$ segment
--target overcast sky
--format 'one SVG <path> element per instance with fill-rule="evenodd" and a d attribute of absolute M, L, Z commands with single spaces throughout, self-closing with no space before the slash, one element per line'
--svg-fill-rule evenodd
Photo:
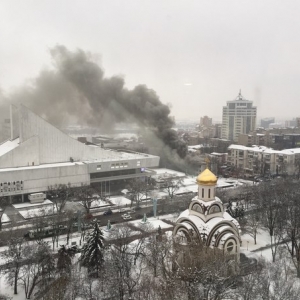
<path fill-rule="evenodd" d="M 184 0 L 119 0 L 90 0 L 86 1 L 66 0 L 0 0 L 0 87 L 7 94 L 16 87 L 37 76 L 42 69 L 51 67 L 51 58 L 48 50 L 58 44 L 64 45 L 70 50 L 82 49 L 98 56 L 99 64 L 104 68 L 106 76 L 119 75 L 124 76 L 127 88 L 132 88 L 139 84 L 145 84 L 156 91 L 163 103 L 171 103 L 172 113 L 178 120 L 187 119 L 196 120 L 205 114 L 221 121 L 222 108 L 228 100 L 233 100 L 241 89 L 244 97 L 253 101 L 258 108 L 258 117 L 277 117 L 281 119 L 300 116 L 300 1 L 256 0 L 222 0 L 218 1 Z"/>

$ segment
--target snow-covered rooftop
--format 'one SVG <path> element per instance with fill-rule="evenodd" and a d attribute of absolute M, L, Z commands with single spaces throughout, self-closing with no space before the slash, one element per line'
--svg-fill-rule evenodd
<path fill-rule="evenodd" d="M 75 165 L 83 165 L 83 163 L 81 162 L 66 162 L 62 163 L 58 163 L 44 164 L 33 166 L 20 167 L 12 168 L 6 168 L 0 169 L 0 172 L 10 171 L 17 170 L 23 170 L 36 169 L 40 169 L 56 167 L 74 166 Z"/>
<path fill-rule="evenodd" d="M 34 207 L 53 205 L 53 202 L 47 199 L 45 200 L 43 201 L 45 202 L 39 203 L 33 203 L 33 204 L 29 202 L 27 202 L 16 204 L 12 204 L 13 207 L 17 209 L 29 209 Z"/>
<path fill-rule="evenodd" d="M 202 146 L 204 145 L 200 144 L 198 145 L 188 146 L 188 150 L 194 149 L 192 150 L 198 150 L 204 147 Z"/>
<path fill-rule="evenodd" d="M 184 173 L 177 171 L 169 169 L 163 168 L 152 168 L 151 170 L 155 171 L 156 173 L 157 174 L 152 177 L 155 178 L 161 178 L 178 177 L 185 177 L 186 175 Z"/>
<path fill-rule="evenodd" d="M 245 151 L 262 152 L 269 154 L 283 154 L 287 155 L 298 154 L 300 153 L 300 148 L 296 148 L 281 150 L 281 151 L 270 148 L 264 146 L 260 146 L 254 145 L 252 147 L 248 147 L 241 145 L 239 145 L 233 144 L 229 146 L 228 149 L 240 150 Z"/>
<path fill-rule="evenodd" d="M 17 138 L 11 141 L 12 140 L 9 140 L 4 142 L 0 144 L 0 156 L 1 156 L 7 153 L 15 148 L 19 145 L 19 138 Z"/>

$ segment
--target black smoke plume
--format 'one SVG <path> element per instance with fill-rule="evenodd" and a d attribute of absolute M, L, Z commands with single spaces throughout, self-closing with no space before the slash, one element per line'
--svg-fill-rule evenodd
<path fill-rule="evenodd" d="M 81 50 L 72 52 L 63 46 L 57 46 L 50 50 L 54 66 L 53 70 L 43 70 L 30 86 L 23 87 L 10 96 L 11 102 L 22 102 L 49 121 L 59 126 L 68 124 L 70 120 L 75 121 L 79 124 L 86 124 L 90 126 L 104 128 L 111 128 L 114 124 L 122 122 L 136 122 L 140 127 L 151 131 L 153 137 L 157 138 L 156 144 L 163 140 L 162 148 L 168 147 L 171 154 L 177 153 L 180 157 L 184 157 L 186 153 L 186 146 L 172 129 L 173 123 L 169 116 L 170 110 L 168 106 L 162 103 L 156 93 L 144 85 L 138 85 L 132 90 L 125 88 L 124 78 L 117 76 L 106 78 L 102 69 L 93 59 L 92 55 Z"/>

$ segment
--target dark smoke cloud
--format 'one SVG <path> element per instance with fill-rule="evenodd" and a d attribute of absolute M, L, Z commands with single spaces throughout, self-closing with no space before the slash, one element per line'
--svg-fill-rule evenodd
<path fill-rule="evenodd" d="M 162 103 L 156 93 L 144 85 L 138 85 L 132 90 L 125 88 L 124 78 L 116 76 L 106 78 L 103 71 L 90 54 L 81 50 L 72 52 L 63 46 L 58 46 L 50 50 L 54 65 L 54 70 L 43 70 L 30 86 L 26 86 L 15 91 L 10 97 L 10 101 L 23 103 L 48 120 L 58 126 L 66 125 L 72 121 L 82 125 L 86 124 L 90 126 L 104 128 L 111 128 L 114 124 L 122 122 L 136 122 L 140 127 L 149 129 L 158 140 L 162 140 L 171 150 L 175 148 L 180 157 L 184 157 L 186 153 L 186 146 L 178 138 L 176 133 L 171 129 L 173 123 L 169 116 L 170 110 L 168 106 Z"/>

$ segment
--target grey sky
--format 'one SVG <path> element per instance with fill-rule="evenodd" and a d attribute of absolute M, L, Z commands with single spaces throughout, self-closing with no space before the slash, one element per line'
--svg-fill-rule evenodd
<path fill-rule="evenodd" d="M 138 84 L 145 84 L 156 91 L 163 103 L 172 103 L 172 114 L 178 119 L 197 119 L 206 114 L 220 120 L 223 106 L 227 100 L 235 99 L 241 87 L 243 96 L 253 101 L 258 108 L 258 117 L 276 116 L 280 118 L 300 116 L 300 33 L 300 1 L 254 0 L 223 0 L 217 1 L 185 0 L 151 0 L 147 1 L 139 0 L 102 1 L 98 0 L 81 1 L 69 0 L 60 1 L 18 0 L 0 0 L 0 86 L 6 94 L 15 87 L 38 75 L 41 69 L 51 67 L 49 49 L 58 44 L 62 44 L 71 50 L 79 48 L 99 56 L 99 64 L 103 66 L 106 76 L 119 75 L 124 76 L 127 88 L 132 88 Z"/>

